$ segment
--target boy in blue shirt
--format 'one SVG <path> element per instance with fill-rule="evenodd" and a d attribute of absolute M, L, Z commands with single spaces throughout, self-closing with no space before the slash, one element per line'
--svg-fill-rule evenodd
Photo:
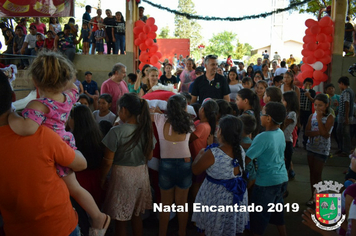
<path fill-rule="evenodd" d="M 277 227 L 280 235 L 286 235 L 286 232 L 283 212 L 266 212 L 269 208 L 268 204 L 272 202 L 275 206 L 278 202 L 283 204 L 283 195 L 287 189 L 288 175 L 286 170 L 284 158 L 285 142 L 284 132 L 279 127 L 285 119 L 286 115 L 286 109 L 282 103 L 274 102 L 270 102 L 262 109 L 261 120 L 261 125 L 265 127 L 265 131 L 257 135 L 254 139 L 250 147 L 246 153 L 246 161 L 247 165 L 251 160 L 257 159 L 258 166 L 255 184 L 250 201 L 256 205 L 260 205 L 264 208 L 262 212 L 251 212 L 251 230 L 256 235 L 263 235 L 266 228 L 269 223 L 275 224 Z"/>

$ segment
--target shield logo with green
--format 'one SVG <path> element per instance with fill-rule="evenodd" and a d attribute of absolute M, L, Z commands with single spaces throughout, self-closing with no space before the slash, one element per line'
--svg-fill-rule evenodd
<path fill-rule="evenodd" d="M 328 225 L 334 224 L 341 219 L 341 194 L 325 194 L 319 193 L 317 194 L 316 195 L 316 217 L 319 222 Z"/>

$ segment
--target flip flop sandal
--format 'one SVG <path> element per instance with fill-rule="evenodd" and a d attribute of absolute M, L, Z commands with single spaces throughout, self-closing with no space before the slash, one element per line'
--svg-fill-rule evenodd
<path fill-rule="evenodd" d="M 105 234 L 110 224 L 111 219 L 109 215 L 106 215 L 106 219 L 102 229 L 90 228 L 89 231 L 89 236 L 105 236 Z"/>

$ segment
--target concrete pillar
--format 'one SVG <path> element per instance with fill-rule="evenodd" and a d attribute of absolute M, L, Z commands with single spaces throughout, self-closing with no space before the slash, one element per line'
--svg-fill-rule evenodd
<path fill-rule="evenodd" d="M 126 56 L 130 57 L 129 61 L 131 62 L 133 66 L 133 70 L 128 73 L 134 73 L 134 72 L 137 68 L 137 64 L 135 59 L 139 57 L 136 56 L 138 55 L 137 48 L 134 44 L 134 39 L 133 28 L 135 27 L 135 23 L 138 19 L 138 6 L 136 2 L 137 1 L 132 0 L 127 2 L 126 3 L 126 31 L 125 35 L 126 47 Z"/>
<path fill-rule="evenodd" d="M 347 0 L 333 0 L 332 7 L 332 18 L 335 23 L 334 32 L 334 39 L 332 47 L 332 54 L 331 71 L 330 75 L 331 81 L 337 89 L 337 81 L 342 75 L 343 62 L 344 62 L 343 54 L 344 36 L 345 28 L 345 24 L 347 5 Z"/>

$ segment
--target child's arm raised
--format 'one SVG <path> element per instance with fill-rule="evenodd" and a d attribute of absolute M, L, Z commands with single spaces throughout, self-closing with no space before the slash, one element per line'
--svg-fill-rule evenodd
<path fill-rule="evenodd" d="M 321 112 L 317 112 L 317 118 L 319 130 L 320 135 L 325 138 L 329 138 L 330 136 L 330 131 L 334 124 L 334 117 L 331 115 L 329 115 L 325 124 L 322 123 L 322 119 L 323 115 Z"/>
<path fill-rule="evenodd" d="M 211 150 L 207 150 L 205 153 L 203 148 L 197 156 L 194 161 L 192 165 L 192 170 L 193 174 L 198 175 L 202 173 L 211 166 L 215 163 L 215 160 Z"/>
<path fill-rule="evenodd" d="M 37 130 L 40 124 L 37 122 L 29 118 L 20 117 L 17 113 L 13 112 L 9 115 L 8 121 L 11 129 L 17 134 L 23 136 L 28 136 L 34 134 Z M 41 103 L 36 101 L 32 101 L 25 107 L 28 109 L 35 110 L 36 115 L 39 121 L 40 120 L 42 119 L 41 116 L 44 116 L 40 113 L 48 113 L 49 111 L 47 107 Z"/>

